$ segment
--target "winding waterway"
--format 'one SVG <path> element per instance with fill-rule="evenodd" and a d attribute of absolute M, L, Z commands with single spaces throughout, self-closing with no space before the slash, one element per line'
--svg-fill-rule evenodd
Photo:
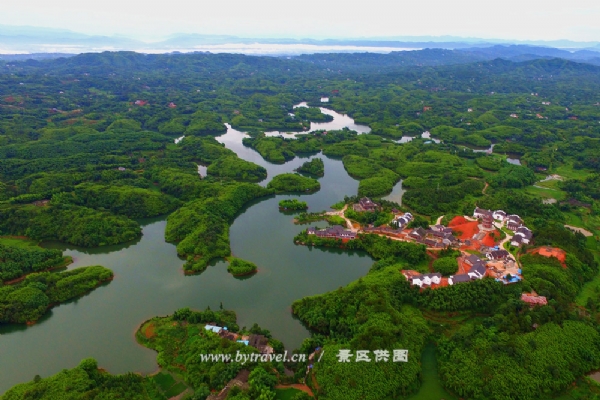
<path fill-rule="evenodd" d="M 138 345 L 134 338 L 135 331 L 142 322 L 154 316 L 170 314 L 183 306 L 198 309 L 225 307 L 237 311 L 239 325 L 248 326 L 255 322 L 268 329 L 289 348 L 296 348 L 309 333 L 291 314 L 290 307 L 293 301 L 303 297 L 327 292 L 346 285 L 367 273 L 373 259 L 364 253 L 350 253 L 346 251 L 311 249 L 293 244 L 292 238 L 305 227 L 293 225 L 291 216 L 280 213 L 277 204 L 285 195 L 261 199 L 247 206 L 236 219 L 230 230 L 232 251 L 234 255 L 253 262 L 259 266 L 259 272 L 250 278 L 236 279 L 227 273 L 225 261 L 216 261 L 203 274 L 185 277 L 182 272 L 183 261 L 177 257 L 175 245 L 164 242 L 166 217 L 142 221 L 144 235 L 134 243 L 93 249 L 84 249 L 57 243 L 47 243 L 48 247 L 59 248 L 76 260 L 69 268 L 101 264 L 115 271 L 115 280 L 81 298 L 55 308 L 34 326 L 0 325 L 0 394 L 18 383 L 31 380 L 36 374 L 46 377 L 63 369 L 75 367 L 83 358 L 92 357 L 97 359 L 100 366 L 113 373 L 135 372 L 150 373 L 157 368 L 155 352 Z M 228 132 L 217 139 L 243 158 L 263 166 L 269 171 L 263 186 L 275 175 L 293 170 L 312 157 L 322 157 L 325 165 L 325 176 L 320 179 L 321 191 L 303 196 L 312 211 L 324 210 L 347 195 L 357 194 L 358 182 L 347 175 L 341 162 L 321 155 L 295 159 L 280 165 L 267 162 L 256 151 L 242 145 L 241 141 L 245 134 L 229 127 Z M 313 124 L 310 130 L 350 128 L 366 134 L 368 127 L 357 125 L 348 117 L 323 108 L 335 118 L 332 122 Z"/>

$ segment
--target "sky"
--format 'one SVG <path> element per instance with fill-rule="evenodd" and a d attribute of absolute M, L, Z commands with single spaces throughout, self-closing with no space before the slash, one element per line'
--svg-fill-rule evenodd
<path fill-rule="evenodd" d="M 0 0 L 0 24 L 60 28 L 93 35 L 120 35 L 145 40 L 156 40 L 178 33 L 223 34 L 250 37 L 305 38 L 354 38 L 392 36 L 449 35 L 489 39 L 528 40 L 549 40 L 568 39 L 578 41 L 600 41 L 600 0 L 432 0 L 428 1 L 382 0 L 304 0 L 300 1 L 246 0 L 100 0 L 20 0 L 16 1 Z"/>

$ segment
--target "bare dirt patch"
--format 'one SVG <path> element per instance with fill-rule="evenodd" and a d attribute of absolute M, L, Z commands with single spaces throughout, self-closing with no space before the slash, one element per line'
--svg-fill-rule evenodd
<path fill-rule="evenodd" d="M 554 257 L 558 259 L 563 267 L 567 268 L 565 261 L 566 259 L 566 252 L 560 248 L 556 248 L 546 246 L 540 247 L 532 250 L 531 253 L 534 254 L 538 254 L 545 257 Z"/>
<path fill-rule="evenodd" d="M 144 334 L 146 338 L 146 339 L 150 339 L 154 337 L 155 335 L 155 330 L 154 332 L 155 327 L 153 323 L 148 323 L 145 328 L 144 330 Z"/>

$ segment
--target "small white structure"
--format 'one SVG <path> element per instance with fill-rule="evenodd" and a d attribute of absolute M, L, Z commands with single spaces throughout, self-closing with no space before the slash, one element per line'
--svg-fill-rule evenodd
<path fill-rule="evenodd" d="M 423 277 L 421 276 L 414 276 L 416 277 L 412 277 L 411 284 L 411 285 L 415 285 L 421 287 L 422 287 L 423 282 L 421 278 Z"/>
<path fill-rule="evenodd" d="M 395 218 L 392 222 L 392 226 L 393 225 L 400 229 L 404 229 L 404 228 L 413 218 L 412 214 L 407 212 L 403 215 Z"/>
<path fill-rule="evenodd" d="M 222 328 L 217 326 L 211 325 L 206 325 L 205 328 L 206 330 L 211 331 L 217 334 L 218 334 L 224 329 Z"/>
<path fill-rule="evenodd" d="M 329 98 L 327 97 L 321 97 L 320 102 L 323 103 L 327 103 L 329 102 Z"/>
<path fill-rule="evenodd" d="M 507 215 L 508 214 L 502 210 L 497 210 L 492 213 L 494 220 L 497 220 L 504 221 Z"/>
<path fill-rule="evenodd" d="M 421 288 L 424 286 L 429 286 L 433 284 L 441 284 L 442 275 L 439 273 L 430 273 L 428 274 L 418 275 L 414 275 L 404 274 L 412 285 L 418 286 Z"/>

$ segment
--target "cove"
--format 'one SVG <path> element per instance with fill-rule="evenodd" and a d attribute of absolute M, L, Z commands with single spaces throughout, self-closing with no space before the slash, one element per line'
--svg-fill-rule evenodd
<path fill-rule="evenodd" d="M 142 221 L 144 235 L 134 243 L 91 249 L 85 249 L 58 243 L 46 243 L 45 247 L 60 248 L 75 261 L 69 268 L 92 265 L 102 265 L 114 271 L 116 279 L 85 296 L 55 308 L 34 326 L 0 325 L 0 394 L 19 383 L 29 381 L 37 374 L 45 378 L 65 368 L 74 368 L 84 358 L 95 357 L 101 367 L 116 375 L 130 371 L 148 373 L 157 369 L 156 353 L 137 344 L 133 334 L 140 324 L 151 317 L 170 314 L 182 307 L 204 310 L 207 306 L 217 310 L 222 305 L 237 312 L 239 326 L 249 326 L 255 322 L 268 329 L 290 349 L 297 348 L 308 332 L 291 314 L 291 302 L 306 296 L 321 294 L 344 286 L 366 274 L 374 261 L 365 253 L 326 249 L 317 249 L 294 245 L 292 238 L 306 227 L 294 225 L 292 216 L 279 213 L 278 200 L 295 196 L 279 195 L 261 199 L 248 205 L 235 220 L 230 231 L 232 254 L 258 264 L 259 272 L 250 278 L 236 279 L 227 273 L 225 261 L 215 261 L 202 275 L 184 276 L 182 269 L 183 261 L 177 255 L 175 245 L 164 242 L 166 217 Z M 230 128 L 218 139 L 242 158 L 264 166 L 269 173 L 264 185 L 275 175 L 293 170 L 312 157 L 321 157 L 325 165 L 325 176 L 320 179 L 321 191 L 300 197 L 309 204 L 309 211 L 321 211 L 348 195 L 357 194 L 358 182 L 347 174 L 341 161 L 318 155 L 295 159 L 280 165 L 268 163 L 254 150 L 243 146 L 241 141 L 245 134 Z M 338 118 L 350 118 L 327 110 L 335 116 L 333 121 L 315 125 L 315 129 L 336 129 L 343 125 Z M 362 132 L 367 132 L 369 127 L 363 127 Z"/>

